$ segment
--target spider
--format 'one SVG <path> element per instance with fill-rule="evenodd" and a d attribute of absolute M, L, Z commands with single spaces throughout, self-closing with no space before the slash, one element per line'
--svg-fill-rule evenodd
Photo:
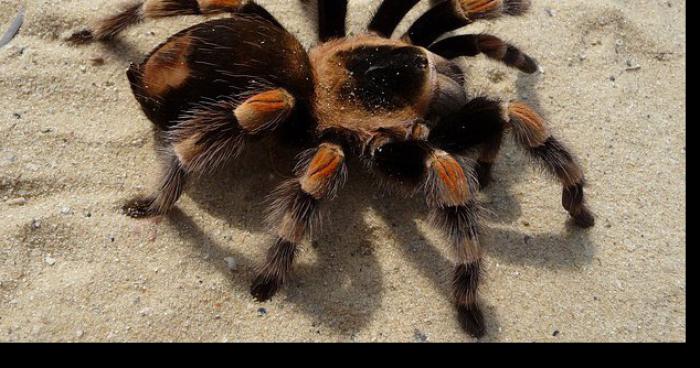
<path fill-rule="evenodd" d="M 578 227 L 593 227 L 594 217 L 584 202 L 584 175 L 574 156 L 551 134 L 544 119 L 525 103 L 484 97 L 467 98 L 465 74 L 451 59 L 483 55 L 530 74 L 540 69 L 535 61 L 516 47 L 491 34 L 469 34 L 440 38 L 447 33 L 481 19 L 523 15 L 531 4 L 526 0 L 446 0 L 433 5 L 400 38 L 392 38 L 395 28 L 419 0 L 383 0 L 363 35 L 345 36 L 346 1 L 318 0 L 319 43 L 307 50 L 269 12 L 251 0 L 143 0 L 70 36 L 71 42 L 109 41 L 129 26 L 146 19 L 191 14 L 231 13 L 231 17 L 207 21 L 178 32 L 156 48 L 139 64 L 130 64 L 127 74 L 134 95 L 146 116 L 154 123 L 158 150 L 162 155 L 163 171 L 158 188 L 149 196 L 129 201 L 124 207 L 127 216 L 142 218 L 165 214 L 175 205 L 188 178 L 209 173 L 240 153 L 245 142 L 267 136 L 305 143 L 309 148 L 300 153 L 293 178 L 283 182 L 273 193 L 268 217 L 276 239 L 252 283 L 251 294 L 259 301 L 269 300 L 288 279 L 299 244 L 318 228 L 320 203 L 334 198 L 347 177 L 348 158 L 360 160 L 383 181 L 425 196 L 432 222 L 442 231 L 451 246 L 454 265 L 452 288 L 459 322 L 468 334 L 478 338 L 487 332 L 477 296 L 481 273 L 477 190 L 488 186 L 503 137 L 508 131 L 520 147 L 562 183 L 562 204 Z"/>

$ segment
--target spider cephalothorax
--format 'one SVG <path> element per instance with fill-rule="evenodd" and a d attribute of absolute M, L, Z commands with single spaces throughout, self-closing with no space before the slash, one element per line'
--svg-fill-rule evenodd
<path fill-rule="evenodd" d="M 522 14 L 530 7 L 527 0 L 448 0 L 440 2 L 416 20 L 399 40 L 390 38 L 396 26 L 418 0 L 383 0 L 365 34 L 346 38 L 344 25 L 347 1 L 319 0 L 318 5 L 320 42 L 308 51 L 261 6 L 245 0 L 145 0 L 129 6 L 122 12 L 70 37 L 71 42 L 108 41 L 131 24 L 150 18 L 189 14 L 231 13 L 231 17 L 201 23 L 177 33 L 153 50 L 141 64 L 132 64 L 127 73 L 134 94 L 148 118 L 155 124 L 160 152 L 164 154 L 164 168 L 159 188 L 150 196 L 129 202 L 124 208 L 130 217 L 161 216 L 174 206 L 188 177 L 209 172 L 239 153 L 245 141 L 280 131 L 282 140 L 294 137 L 312 147 L 301 154 L 293 179 L 283 182 L 274 193 L 269 217 L 276 239 L 250 290 L 259 301 L 270 298 L 286 280 L 298 245 L 316 227 L 319 202 L 334 197 L 348 174 L 346 162 L 349 154 L 357 157 L 385 179 L 424 193 L 433 221 L 447 236 L 454 254 L 453 294 L 462 326 L 474 337 L 486 333 L 477 298 L 481 260 L 476 192 L 487 185 L 504 133 L 510 130 L 518 144 L 563 184 L 562 204 L 579 227 L 590 227 L 595 222 L 583 199 L 583 172 L 567 149 L 550 134 L 543 118 L 527 105 L 519 101 L 503 102 L 485 97 L 467 98 L 462 70 L 449 59 L 482 54 L 530 74 L 539 69 L 533 59 L 495 36 L 484 34 L 447 37 L 437 41 L 440 36 L 479 19 Z M 466 157 L 474 152 L 476 161 Z"/>
<path fill-rule="evenodd" d="M 454 101 L 462 101 L 466 99 L 459 75 L 455 73 L 451 63 L 423 48 L 399 41 L 368 34 L 350 38 L 337 38 L 321 44 L 310 51 L 310 57 L 314 78 L 314 95 L 311 108 L 317 122 L 317 130 L 350 134 L 365 147 L 376 138 L 397 138 L 403 140 L 416 135 L 427 135 L 428 129 L 422 120 L 437 110 L 444 112 L 444 108 L 455 108 Z"/>

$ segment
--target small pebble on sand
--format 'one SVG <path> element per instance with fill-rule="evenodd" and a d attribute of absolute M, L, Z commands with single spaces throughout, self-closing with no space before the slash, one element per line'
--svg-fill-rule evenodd
<path fill-rule="evenodd" d="M 47 264 L 52 266 L 53 265 L 56 263 L 56 259 L 53 258 L 49 256 L 46 256 L 44 260 Z"/>
<path fill-rule="evenodd" d="M 233 257 L 227 257 L 223 259 L 226 263 L 227 267 L 230 271 L 236 271 L 238 268 L 238 266 L 235 258 Z"/>
<path fill-rule="evenodd" d="M 100 66 L 105 64 L 105 61 L 103 57 L 97 56 L 95 57 L 90 58 L 90 61 L 91 65 L 96 66 Z"/>
<path fill-rule="evenodd" d="M 41 221 L 37 219 L 33 219 L 31 224 L 31 228 L 34 230 L 41 228 Z"/>
<path fill-rule="evenodd" d="M 25 198 L 21 197 L 13 199 L 7 201 L 7 204 L 11 206 L 21 206 L 27 203 L 27 201 Z"/>
<path fill-rule="evenodd" d="M 64 206 L 61 210 L 61 214 L 66 215 L 68 215 L 72 213 L 72 211 L 70 207 Z"/>
<path fill-rule="evenodd" d="M 420 342 L 424 342 L 428 340 L 428 337 L 423 332 L 418 329 L 415 329 L 414 332 L 414 337 L 415 341 Z"/>
<path fill-rule="evenodd" d="M 257 311 L 258 315 L 259 316 L 263 316 L 267 314 L 267 310 L 265 308 L 261 307 L 260 309 L 259 307 Z"/>

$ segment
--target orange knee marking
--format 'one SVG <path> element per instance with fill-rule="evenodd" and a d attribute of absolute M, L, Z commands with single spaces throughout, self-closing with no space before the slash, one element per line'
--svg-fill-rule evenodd
<path fill-rule="evenodd" d="M 187 59 L 190 53 L 193 40 L 191 36 L 185 35 L 171 39 L 153 54 L 145 64 L 143 70 L 143 85 L 145 92 L 152 96 L 161 96 L 170 90 L 182 86 L 190 76 L 191 70 L 188 64 Z"/>
<path fill-rule="evenodd" d="M 492 12 L 499 10 L 502 4 L 502 0 L 460 0 L 459 2 L 463 11 L 464 11 L 467 17 L 471 15 L 480 14 L 484 14 Z"/>
<path fill-rule="evenodd" d="M 467 180 L 464 172 L 460 164 L 451 156 L 445 152 L 441 151 L 437 151 L 430 157 L 430 165 L 432 169 L 437 175 L 439 180 L 438 184 L 440 188 L 441 201 L 443 205 L 454 206 L 463 204 L 469 200 L 469 190 Z"/>
<path fill-rule="evenodd" d="M 295 104 L 295 98 L 284 89 L 274 89 L 254 95 L 246 100 L 234 110 L 234 114 L 237 119 L 240 126 L 245 130 L 252 133 L 267 128 L 272 124 L 277 123 L 286 118 L 292 110 Z"/>
<path fill-rule="evenodd" d="M 544 119 L 529 106 L 521 102 L 511 102 L 508 107 L 508 114 L 512 120 L 515 119 L 514 125 L 521 137 L 527 140 L 527 144 L 531 147 L 535 147 L 543 144 L 550 135 L 545 126 Z"/>
<path fill-rule="evenodd" d="M 330 188 L 330 182 L 334 176 L 339 170 L 344 161 L 344 155 L 341 148 L 337 145 L 325 143 L 321 145 L 317 152 L 312 159 L 304 175 L 300 181 L 301 187 L 303 191 L 317 198 L 321 198 L 327 193 Z"/>

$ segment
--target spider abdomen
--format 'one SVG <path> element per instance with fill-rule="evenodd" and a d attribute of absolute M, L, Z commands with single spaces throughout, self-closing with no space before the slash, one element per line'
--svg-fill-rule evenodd
<path fill-rule="evenodd" d="M 225 98 L 242 98 L 267 89 L 280 87 L 286 89 L 302 103 L 310 98 L 313 91 L 309 61 L 305 50 L 295 37 L 277 25 L 258 16 L 239 15 L 231 18 L 206 22 L 181 31 L 159 46 L 140 65 L 132 65 L 128 73 L 134 94 L 148 117 L 159 127 L 166 130 L 175 124 L 179 116 L 201 104 Z"/>

